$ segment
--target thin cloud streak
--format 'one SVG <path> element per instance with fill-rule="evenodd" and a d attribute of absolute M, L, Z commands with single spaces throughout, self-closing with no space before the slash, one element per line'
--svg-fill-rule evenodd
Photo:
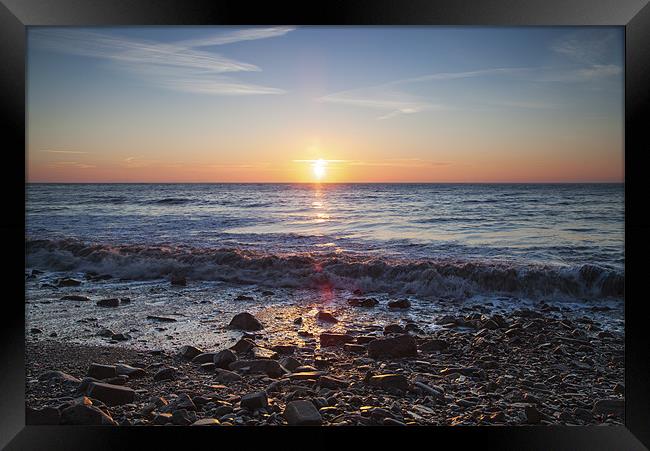
<path fill-rule="evenodd" d="M 270 28 L 242 30 L 194 41 L 184 41 L 170 44 L 119 37 L 93 32 L 70 30 L 45 31 L 37 30 L 30 33 L 30 42 L 42 48 L 71 54 L 108 60 L 117 68 L 153 83 L 161 88 L 206 94 L 237 95 L 266 94 L 285 94 L 284 90 L 276 88 L 245 83 L 223 75 L 227 73 L 248 72 L 261 72 L 258 66 L 228 58 L 219 54 L 195 49 L 194 47 L 228 44 L 245 40 L 264 39 L 284 35 L 294 29 L 287 27 Z"/>
<path fill-rule="evenodd" d="M 40 152 L 58 154 L 87 154 L 87 152 L 79 151 L 59 150 L 52 150 L 46 149 L 48 150 L 40 150 Z"/>

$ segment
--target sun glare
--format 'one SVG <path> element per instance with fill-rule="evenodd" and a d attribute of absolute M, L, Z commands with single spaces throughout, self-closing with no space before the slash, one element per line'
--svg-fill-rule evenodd
<path fill-rule="evenodd" d="M 314 175 L 317 180 L 321 180 L 325 175 L 326 171 L 326 161 L 322 159 L 319 159 L 314 161 L 313 166 L 313 171 Z"/>

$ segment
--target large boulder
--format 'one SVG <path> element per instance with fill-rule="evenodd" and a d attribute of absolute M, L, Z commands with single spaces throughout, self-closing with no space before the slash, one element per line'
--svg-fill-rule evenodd
<path fill-rule="evenodd" d="M 133 402 L 135 398 L 135 391 L 132 389 L 127 387 L 98 382 L 91 382 L 88 387 L 87 394 L 88 396 L 99 400 L 109 406 L 113 406 L 127 404 Z"/>
<path fill-rule="evenodd" d="M 409 335 L 405 334 L 394 337 L 386 338 L 379 338 L 368 343 L 368 355 L 372 358 L 392 358 L 413 357 L 417 356 L 417 347 L 415 339 Z"/>
<path fill-rule="evenodd" d="M 297 426 L 320 425 L 322 422 L 322 417 L 312 402 L 305 400 L 296 400 L 288 403 L 286 406 L 283 414 L 289 425 L 293 426 Z"/>
<path fill-rule="evenodd" d="M 255 331 L 263 329 L 263 325 L 251 314 L 247 312 L 243 312 L 234 316 L 229 324 L 229 328 L 250 331 Z"/>

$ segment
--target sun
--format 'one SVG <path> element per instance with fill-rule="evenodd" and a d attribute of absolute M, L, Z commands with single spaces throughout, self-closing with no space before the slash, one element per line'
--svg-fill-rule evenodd
<path fill-rule="evenodd" d="M 318 159 L 313 162 L 313 173 L 314 175 L 317 180 L 321 180 L 326 174 L 326 167 L 327 163 L 326 161 L 322 159 Z"/>

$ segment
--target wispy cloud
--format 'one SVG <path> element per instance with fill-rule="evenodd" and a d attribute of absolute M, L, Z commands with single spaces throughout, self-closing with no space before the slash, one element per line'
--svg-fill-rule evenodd
<path fill-rule="evenodd" d="M 51 166 L 60 168 L 63 167 L 70 167 L 74 168 L 81 169 L 95 168 L 97 166 L 93 165 L 74 161 L 66 161 L 64 162 L 60 162 L 52 163 Z"/>
<path fill-rule="evenodd" d="M 255 28 L 208 36 L 202 39 L 168 43 L 140 40 L 81 30 L 37 30 L 30 32 L 30 44 L 56 51 L 112 61 L 114 67 L 125 71 L 163 88 L 207 94 L 236 95 L 267 94 L 281 94 L 286 91 L 281 89 L 245 83 L 224 74 L 231 74 L 239 72 L 260 72 L 260 68 L 254 64 L 238 61 L 213 52 L 197 49 L 201 47 L 229 44 L 242 41 L 271 38 L 284 35 L 294 29 L 289 27 L 274 27 L 270 28 Z"/>
<path fill-rule="evenodd" d="M 40 150 L 40 152 L 56 154 L 87 154 L 87 152 L 80 151 L 60 150 L 54 150 L 46 149 L 44 150 Z"/>
<path fill-rule="evenodd" d="M 551 49 L 558 54 L 576 62 L 588 65 L 598 65 L 603 63 L 608 54 L 612 50 L 612 46 L 616 41 L 617 31 L 609 29 L 584 29 L 571 33 L 557 40 L 551 45 Z"/>

